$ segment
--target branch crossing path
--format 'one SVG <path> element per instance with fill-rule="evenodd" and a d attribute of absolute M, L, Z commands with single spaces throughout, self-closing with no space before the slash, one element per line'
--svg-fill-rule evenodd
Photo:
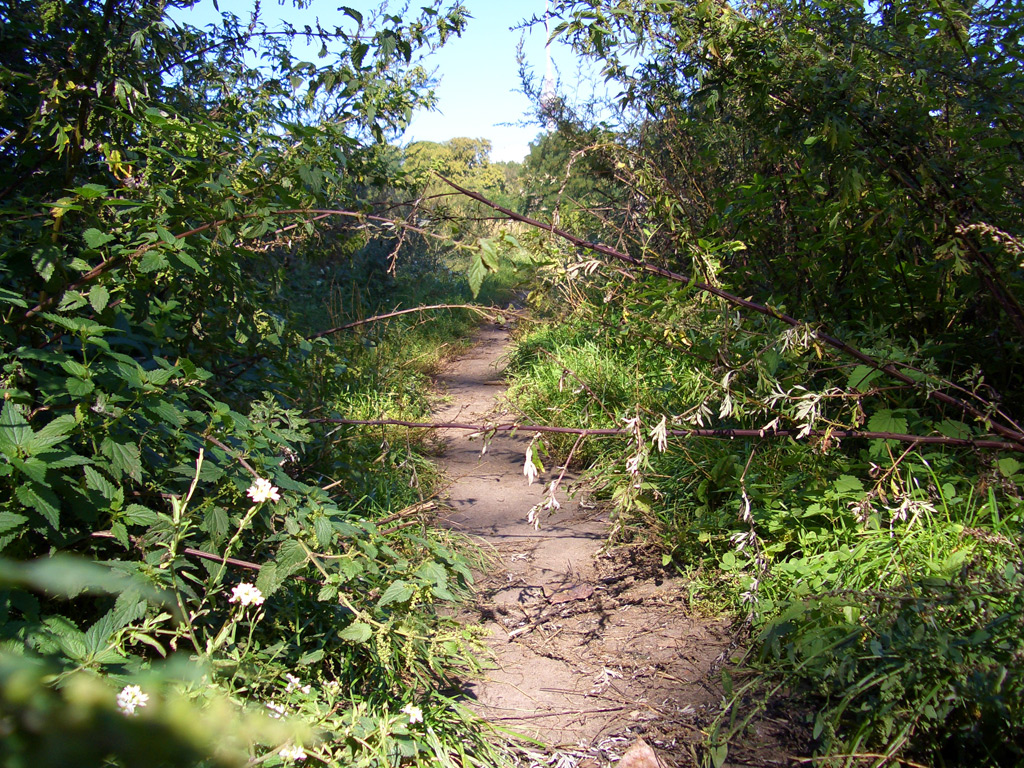
<path fill-rule="evenodd" d="M 603 548 L 610 529 L 606 511 L 559 492 L 561 508 L 556 514 L 542 513 L 539 530 L 526 521 L 529 509 L 543 500 L 545 485 L 558 476 L 559 467 L 552 467 L 531 486 L 522 472 L 530 436 L 495 435 L 483 453 L 484 439 L 453 430 L 438 436 L 445 443 L 441 465 L 448 477 L 447 503 L 451 508 L 437 523 L 480 541 L 493 560 L 485 573 L 478 574 L 476 602 L 461 617 L 465 623 L 485 626 L 495 663 L 483 680 L 472 682 L 467 691 L 474 709 L 491 722 L 546 744 L 529 748 L 530 765 L 595 768 L 617 761 L 640 737 L 652 746 L 664 766 L 695 765 L 695 749 L 712 705 L 722 699 L 718 670 L 734 648 L 727 622 L 692 614 L 685 583 L 663 570 L 659 554 L 642 544 Z M 502 412 L 502 369 L 509 342 L 507 330 L 487 324 L 476 331 L 474 346 L 436 379 L 445 401 L 433 414 L 440 422 L 509 420 L 510 414 Z M 632 768 L 656 768 L 642 760 Z"/>

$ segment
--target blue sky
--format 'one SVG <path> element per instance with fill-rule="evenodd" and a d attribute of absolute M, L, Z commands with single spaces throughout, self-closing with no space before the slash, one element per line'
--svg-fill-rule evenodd
<path fill-rule="evenodd" d="M 519 126 L 529 110 L 529 103 L 519 89 L 516 49 L 523 32 L 509 30 L 527 18 L 544 14 L 545 0 L 462 0 L 473 18 L 461 38 L 450 40 L 445 47 L 426 62 L 428 68 L 436 69 L 440 83 L 437 89 L 440 112 L 417 112 L 403 139 L 406 143 L 418 140 L 442 141 L 455 137 L 485 138 L 492 141 L 492 161 L 521 160 L 528 152 L 528 144 L 542 131 L 539 125 Z M 291 3 L 262 2 L 262 19 L 273 28 L 275 16 L 285 16 L 296 26 L 311 22 L 317 16 L 325 26 L 334 26 L 343 15 L 336 9 L 344 4 L 364 13 L 380 6 L 380 0 L 314 0 L 308 9 L 296 12 Z M 543 78 L 545 69 L 545 37 L 542 25 L 525 33 L 525 53 L 537 76 Z M 201 27 L 217 19 L 211 0 L 205 0 L 193 10 L 174 14 L 177 19 Z M 576 68 L 569 50 L 556 45 L 553 49 L 553 58 L 564 83 L 575 88 Z M 219 0 L 220 9 L 245 19 L 252 11 L 255 0 Z M 390 5 L 394 11 L 400 10 L 402 3 L 393 0 Z M 413 0 L 411 6 L 415 9 L 422 4 Z"/>

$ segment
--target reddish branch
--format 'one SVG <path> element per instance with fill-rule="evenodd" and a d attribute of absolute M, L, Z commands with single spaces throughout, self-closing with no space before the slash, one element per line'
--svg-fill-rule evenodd
<path fill-rule="evenodd" d="M 568 434 L 587 436 L 630 436 L 634 434 L 632 430 L 615 428 L 577 428 L 515 423 L 493 424 L 481 424 L 416 422 L 392 419 L 366 420 L 320 418 L 309 420 L 313 423 L 325 423 L 368 426 L 393 426 L 435 430 L 448 429 L 469 431 L 487 435 L 498 433 L 514 433 L 518 432 Z M 810 430 L 804 436 L 827 439 L 886 439 L 915 444 L 933 444 L 958 447 L 972 447 L 978 449 L 1011 451 L 1024 453 L 1024 445 L 1016 442 L 1009 442 L 986 438 L 972 439 L 954 438 L 936 435 L 924 436 L 900 433 L 840 429 Z M 802 430 L 790 429 L 775 429 L 767 430 L 718 428 L 714 429 L 668 429 L 667 435 L 677 437 L 696 437 L 721 439 L 787 437 L 797 439 Z"/>
<path fill-rule="evenodd" d="M 651 274 L 688 285 L 738 306 L 765 316 L 775 318 L 793 327 L 805 326 L 801 321 L 772 307 L 747 300 L 704 282 L 697 281 L 690 276 L 641 260 L 609 246 L 579 238 L 556 226 L 515 212 L 490 200 L 484 196 L 439 175 L 440 179 L 464 195 L 498 211 L 509 218 L 551 233 L 578 247 L 587 249 L 614 259 Z M 916 389 L 921 389 L 921 383 L 892 363 L 883 363 L 841 340 L 821 330 L 809 329 L 814 338 Z M 1024 432 L 992 421 L 990 416 L 971 404 L 944 392 L 926 390 L 926 396 L 943 404 L 952 406 L 980 421 L 991 423 L 991 429 L 1014 444 L 1014 450 L 1024 450 Z M 941 438 L 946 441 L 953 439 Z"/>

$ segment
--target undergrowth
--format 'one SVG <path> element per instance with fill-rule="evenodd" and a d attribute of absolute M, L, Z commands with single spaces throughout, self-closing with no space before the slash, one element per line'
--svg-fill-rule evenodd
<path fill-rule="evenodd" d="M 745 327 L 707 305 L 668 302 L 644 308 L 645 288 L 634 286 L 614 301 L 584 302 L 521 336 L 511 357 L 511 402 L 525 421 L 575 427 L 624 429 L 622 437 L 588 438 L 572 454 L 588 468 L 585 483 L 611 506 L 616 536 L 642 538 L 660 545 L 664 560 L 689 577 L 691 594 L 705 609 L 730 611 L 750 638 L 745 664 L 761 674 L 737 690 L 725 674 L 727 699 L 705 746 L 708 764 L 722 765 L 729 747 L 774 698 L 785 692 L 794 716 L 804 720 L 823 765 L 882 764 L 897 757 L 945 766 L 1016 764 L 1024 728 L 1024 604 L 1020 598 L 1024 576 L 1024 468 L 1016 458 L 948 448 L 915 448 L 889 440 L 839 441 L 833 438 L 670 437 L 659 451 L 658 426 L 681 429 L 759 427 L 775 417 L 775 426 L 837 424 L 852 404 L 878 423 L 896 422 L 902 432 L 912 411 L 889 394 L 854 387 L 847 399 L 836 396 L 860 371 L 848 366 L 810 372 L 816 349 L 775 340 L 767 328 Z M 551 452 L 565 460 L 578 437 L 556 434 L 543 440 Z M 770 396 L 795 381 L 805 384 L 788 403 Z M 807 397 L 827 391 L 833 399 Z M 607 281 L 596 294 L 609 294 Z"/>

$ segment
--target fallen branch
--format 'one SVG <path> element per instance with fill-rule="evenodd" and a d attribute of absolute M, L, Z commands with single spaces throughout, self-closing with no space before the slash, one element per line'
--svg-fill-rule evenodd
<path fill-rule="evenodd" d="M 490 200 L 481 194 L 465 188 L 437 173 L 441 180 L 462 194 L 500 212 L 508 218 L 551 233 L 574 245 L 609 257 L 651 274 L 687 285 L 738 306 L 798 328 L 807 324 L 773 307 L 745 299 L 694 278 L 636 258 L 610 246 L 586 240 L 556 226 L 518 213 Z M 917 389 L 922 389 L 922 383 L 892 363 L 883 363 L 845 342 L 821 330 L 809 329 L 815 339 Z M 1016 450 L 1024 450 L 1024 432 L 992 421 L 989 415 L 973 405 L 944 392 L 923 387 L 926 397 L 954 407 L 980 421 L 991 423 L 991 428 L 1001 436 L 1019 446 Z"/>
<path fill-rule="evenodd" d="M 952 438 L 938 435 L 926 436 L 898 433 L 835 429 L 805 431 L 793 429 L 670 429 L 665 433 L 673 437 L 724 439 L 786 437 L 796 439 L 807 437 L 834 439 L 883 439 L 915 444 L 968 447 L 985 450 L 1000 450 L 1024 453 L 1024 444 L 987 438 L 971 439 Z M 616 428 L 578 428 L 514 423 L 482 424 L 415 422 L 395 419 L 363 420 L 332 418 L 310 419 L 310 423 L 327 423 L 360 426 L 396 426 L 417 429 L 442 430 L 446 429 L 468 431 L 485 435 L 517 432 L 567 434 L 586 436 L 632 436 L 633 430 Z"/>

